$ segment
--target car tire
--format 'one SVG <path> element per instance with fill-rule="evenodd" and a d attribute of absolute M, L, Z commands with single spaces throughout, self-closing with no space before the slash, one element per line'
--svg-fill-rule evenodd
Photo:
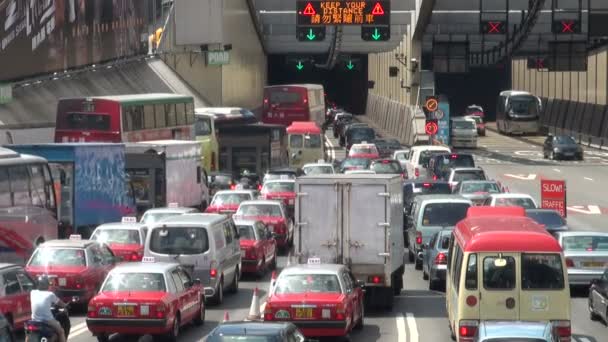
<path fill-rule="evenodd" d="M 194 317 L 193 323 L 197 326 L 201 326 L 204 324 L 206 316 L 206 308 L 204 302 L 204 296 L 201 296 L 200 301 L 200 307 L 199 312 L 195 318 Z"/>
<path fill-rule="evenodd" d="M 589 298 L 588 303 L 588 308 L 590 320 L 595 321 L 599 320 L 600 318 L 600 316 L 599 315 L 595 313 L 594 309 L 592 307 L 592 300 L 593 299 Z"/>
<path fill-rule="evenodd" d="M 556 160 L 555 155 L 555 154 L 552 150 L 550 153 L 550 159 L 552 160 Z"/>
<path fill-rule="evenodd" d="M 417 259 L 415 261 L 415 269 L 417 270 L 421 270 L 422 268 L 422 261 L 421 261 Z"/>
<path fill-rule="evenodd" d="M 427 271 L 424 270 L 424 268 L 423 266 L 422 272 L 422 276 L 423 280 L 428 280 L 429 278 L 429 274 L 425 272 Z"/>
<path fill-rule="evenodd" d="M 272 270 L 276 270 L 277 264 L 277 253 L 275 248 L 274 256 L 272 261 L 269 266 L 269 269 Z"/>
<path fill-rule="evenodd" d="M 394 297 L 393 290 L 390 288 L 385 288 L 384 299 L 384 309 L 389 312 L 393 310 L 394 302 Z"/>
<path fill-rule="evenodd" d="M 167 335 L 167 340 L 170 342 L 177 342 L 180 330 L 180 317 L 178 312 L 173 322 L 171 330 Z"/>
<path fill-rule="evenodd" d="M 429 290 L 434 291 L 438 289 L 437 281 L 432 279 L 432 277 L 429 281 L 429 287 L 428 285 Z"/>
<path fill-rule="evenodd" d="M 414 262 L 415 260 L 415 256 L 413 252 L 409 249 L 408 250 L 408 256 L 409 262 Z"/>
<path fill-rule="evenodd" d="M 109 336 L 106 334 L 99 334 L 101 335 L 97 335 L 96 338 L 98 342 L 108 342 L 109 340 Z"/>
<path fill-rule="evenodd" d="M 361 309 L 361 316 L 354 327 L 354 329 L 359 330 L 363 329 L 364 325 L 364 319 L 365 313 L 364 304 L 362 300 L 359 302 Z"/>
<path fill-rule="evenodd" d="M 219 282 L 214 295 L 211 299 L 212 303 L 216 305 L 221 305 L 223 301 L 223 293 L 224 289 L 223 284 L 223 277 Z"/>
<path fill-rule="evenodd" d="M 259 278 L 261 278 L 265 275 L 267 267 L 266 266 L 266 259 L 264 255 L 262 258 L 262 261 L 260 269 L 256 272 L 256 276 Z"/>
<path fill-rule="evenodd" d="M 238 266 L 237 269 L 236 268 L 235 273 L 233 281 L 229 289 L 229 293 L 234 294 L 238 292 L 239 286 L 239 271 Z"/>

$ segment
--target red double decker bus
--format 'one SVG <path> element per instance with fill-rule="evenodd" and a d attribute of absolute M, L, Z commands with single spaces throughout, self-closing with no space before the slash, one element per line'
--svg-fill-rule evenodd
<path fill-rule="evenodd" d="M 277 85 L 265 87 L 264 94 L 262 122 L 272 124 L 279 124 L 287 126 L 291 125 L 295 121 L 314 121 L 320 128 L 325 120 L 325 95 L 323 86 L 316 84 L 293 84 L 291 85 Z"/>
<path fill-rule="evenodd" d="M 193 97 L 175 94 L 138 94 L 136 95 L 126 95 L 60 99 L 58 104 L 55 135 L 55 142 L 130 142 L 171 139 L 176 140 L 194 140 L 194 102 Z"/>

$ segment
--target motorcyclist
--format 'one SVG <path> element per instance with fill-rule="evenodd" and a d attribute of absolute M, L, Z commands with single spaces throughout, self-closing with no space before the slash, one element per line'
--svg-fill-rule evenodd
<path fill-rule="evenodd" d="M 58 336 L 58 342 L 65 342 L 66 340 L 64 330 L 60 322 L 56 320 L 51 310 L 52 306 L 55 305 L 61 307 L 66 307 L 66 304 L 57 297 L 53 292 L 49 291 L 50 284 L 49 283 L 48 276 L 44 275 L 38 277 L 38 290 L 32 290 L 30 294 L 32 318 L 32 320 L 41 321 L 45 323 L 54 329 Z"/>

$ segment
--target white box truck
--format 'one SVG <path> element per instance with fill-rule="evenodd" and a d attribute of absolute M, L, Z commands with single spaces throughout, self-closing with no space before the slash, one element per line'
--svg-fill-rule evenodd
<path fill-rule="evenodd" d="M 349 266 L 355 277 L 366 284 L 366 304 L 392 309 L 394 295 L 399 294 L 403 286 L 404 261 L 403 228 L 403 202 L 401 177 L 391 175 L 355 175 L 333 174 L 331 175 L 306 176 L 296 179 L 296 197 L 295 214 L 296 229 L 295 256 L 299 263 L 306 263 L 309 258 L 320 258 L 322 263 L 337 263 Z"/>
<path fill-rule="evenodd" d="M 160 140 L 156 141 L 145 141 L 126 144 L 126 156 L 125 167 L 133 185 L 137 207 L 138 215 L 142 214 L 148 209 L 158 207 L 166 207 L 174 203 L 181 207 L 192 207 L 204 210 L 209 202 L 209 194 L 206 175 L 200 164 L 201 156 L 200 143 L 192 141 L 174 140 Z"/>

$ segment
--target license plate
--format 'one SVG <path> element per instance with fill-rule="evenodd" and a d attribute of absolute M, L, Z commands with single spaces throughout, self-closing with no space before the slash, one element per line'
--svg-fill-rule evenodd
<path fill-rule="evenodd" d="M 604 267 L 605 263 L 603 262 L 584 262 L 582 263 L 584 267 Z"/>
<path fill-rule="evenodd" d="M 67 282 L 66 283 L 66 278 L 59 278 L 58 281 L 58 285 L 61 286 L 66 286 Z"/>
<path fill-rule="evenodd" d="M 296 308 L 295 311 L 295 318 L 298 319 L 309 319 L 313 318 L 313 309 L 311 308 Z"/>
<path fill-rule="evenodd" d="M 130 306 L 122 305 L 117 307 L 117 316 L 121 317 L 128 316 L 134 316 L 135 311 L 135 307 L 134 306 Z"/>

